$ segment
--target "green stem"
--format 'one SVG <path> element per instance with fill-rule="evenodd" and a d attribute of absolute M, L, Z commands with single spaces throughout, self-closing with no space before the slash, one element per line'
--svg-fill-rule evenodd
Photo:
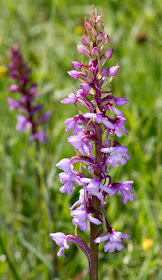
<path fill-rule="evenodd" d="M 90 280 L 98 280 L 98 244 L 94 243 L 94 239 L 97 237 L 98 231 L 98 226 L 92 223 L 90 223 L 90 252 L 92 264 L 92 267 L 90 273 Z M 96 163 L 100 163 L 102 159 L 102 154 L 99 149 L 103 148 L 97 143 L 96 142 L 95 147 Z M 92 207 L 96 210 L 94 211 L 99 211 L 100 201 L 96 196 L 92 196 Z M 100 125 L 96 123 L 95 125 L 96 135 L 97 139 L 102 143 L 102 137 Z M 95 171 L 95 175 L 98 175 L 100 171 L 96 168 Z M 96 217 L 97 218 L 98 218 L 97 214 Z"/>

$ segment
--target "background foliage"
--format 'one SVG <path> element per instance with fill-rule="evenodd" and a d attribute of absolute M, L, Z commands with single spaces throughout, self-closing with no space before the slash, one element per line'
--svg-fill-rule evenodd
<path fill-rule="evenodd" d="M 55 164 L 63 157 L 70 157 L 74 155 L 74 149 L 67 143 L 64 120 L 76 113 L 74 106 L 61 104 L 60 100 L 69 94 L 74 86 L 76 90 L 79 85 L 68 76 L 67 71 L 72 69 L 70 62 L 78 59 L 76 44 L 80 42 L 80 38 L 83 33 L 84 16 L 88 16 L 93 3 L 100 13 L 103 5 L 105 28 L 110 38 L 110 47 L 114 47 L 114 55 L 107 66 L 113 66 L 118 62 L 121 67 L 116 78 L 112 81 L 115 96 L 122 96 L 131 101 L 121 109 L 127 118 L 126 127 L 129 133 L 128 137 L 122 136 L 122 144 L 127 145 L 132 159 L 123 167 L 110 171 L 116 180 L 134 180 L 135 201 L 124 206 L 120 197 L 110 197 L 107 211 L 110 223 L 115 229 L 132 236 L 126 243 L 122 252 L 104 253 L 101 245 L 99 257 L 100 261 L 100 279 L 106 280 L 117 279 L 140 280 L 153 279 L 160 280 L 162 276 L 160 269 L 162 262 L 160 256 L 160 236 L 162 217 L 162 212 L 160 206 L 162 171 L 161 154 L 162 124 L 162 98 L 160 94 L 160 45 L 159 41 L 160 33 L 159 29 L 160 19 L 160 1 L 142 0 L 122 0 L 97 1 L 51 0 L 0 0 L 0 35 L 2 40 L 0 50 L 0 198 L 0 279 L 5 280 L 21 279 L 26 280 L 38 280 L 52 279 L 53 275 L 52 246 L 50 232 L 62 231 L 68 234 L 74 231 L 69 210 L 69 206 L 78 198 L 76 189 L 70 198 L 58 191 L 60 184 Z M 16 118 L 17 112 L 10 113 L 6 99 L 9 95 L 8 88 L 10 84 L 7 67 L 9 60 L 9 49 L 15 42 L 19 44 L 24 57 L 33 68 L 32 80 L 39 82 L 40 102 L 44 104 L 45 108 L 52 111 L 48 133 L 49 143 L 40 145 L 39 160 L 35 160 L 35 149 L 33 144 L 28 142 L 28 134 L 15 132 Z M 66 258 L 57 259 L 58 279 L 87 279 L 86 275 L 88 264 L 85 256 L 75 245 L 71 245 L 70 249 L 66 251 Z M 35 166 L 41 177 L 41 198 L 37 183 L 35 173 Z M 151 239 L 148 248 L 144 247 L 145 238 Z M 54 216 L 51 223 L 51 209 Z"/>

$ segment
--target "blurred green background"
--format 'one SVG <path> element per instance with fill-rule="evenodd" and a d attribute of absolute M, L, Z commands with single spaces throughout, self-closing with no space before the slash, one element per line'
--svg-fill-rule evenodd
<path fill-rule="evenodd" d="M 73 234 L 74 228 L 71 222 L 69 207 L 79 197 L 76 189 L 70 198 L 58 191 L 60 184 L 55 164 L 63 157 L 71 157 L 75 154 L 73 148 L 69 145 L 66 138 L 69 134 L 65 133 L 64 120 L 76 114 L 75 106 L 61 104 L 60 100 L 65 97 L 72 91 L 72 87 L 78 89 L 80 84 L 68 76 L 67 71 L 72 69 L 70 62 L 78 59 L 76 46 L 80 41 L 83 31 L 84 18 L 88 16 L 93 3 L 100 13 L 102 9 L 106 32 L 110 38 L 110 45 L 114 50 L 113 58 L 106 64 L 109 68 L 119 62 L 120 70 L 112 83 L 115 96 L 122 96 L 131 101 L 121 108 L 127 120 L 126 127 L 130 135 L 121 137 L 121 143 L 128 146 L 131 157 L 127 164 L 111 171 L 114 181 L 134 180 L 133 190 L 135 191 L 134 202 L 128 202 L 125 206 L 119 196 L 109 198 L 107 212 L 110 225 L 117 231 L 130 234 L 131 238 L 124 242 L 124 249 L 120 252 L 104 253 L 102 244 L 100 250 L 99 280 L 125 279 L 132 280 L 162 279 L 162 259 L 160 255 L 160 237 L 162 226 L 162 211 L 160 203 L 162 174 L 161 149 L 162 131 L 162 98 L 160 94 L 160 33 L 159 29 L 161 1 L 141 0 L 78 1 L 70 0 L 0 0 L 0 6 L 0 164 L 0 279 L 5 280 L 21 279 L 25 280 L 44 279 L 71 280 L 87 279 L 88 262 L 82 251 L 73 244 L 65 252 L 66 257 L 53 260 L 53 244 L 49 236 L 50 232 L 62 231 L 66 234 Z M 41 95 L 39 102 L 44 104 L 45 109 L 51 110 L 52 114 L 47 134 L 50 141 L 45 145 L 41 144 L 39 155 L 39 161 L 35 159 L 35 148 L 33 144 L 28 145 L 28 133 L 20 133 L 15 130 L 17 112 L 10 112 L 6 100 L 9 95 L 8 88 L 12 83 L 8 77 L 9 49 L 15 42 L 19 44 L 24 58 L 33 69 L 32 76 L 33 80 L 39 82 L 39 91 Z M 41 177 L 41 199 L 37 186 L 35 171 L 35 165 Z M 55 263 L 55 272 L 53 272 L 53 262 Z M 88 233 L 85 237 L 88 243 Z M 83 233 L 79 233 L 82 238 Z"/>

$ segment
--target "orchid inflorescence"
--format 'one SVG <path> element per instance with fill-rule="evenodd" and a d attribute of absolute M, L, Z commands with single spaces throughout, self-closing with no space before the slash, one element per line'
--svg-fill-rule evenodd
<path fill-rule="evenodd" d="M 130 234 L 123 234 L 113 229 L 109 224 L 105 214 L 105 197 L 117 194 L 119 191 L 125 205 L 128 200 L 133 202 L 133 192 L 132 187 L 133 181 L 125 181 L 120 183 L 112 182 L 112 178 L 108 173 L 110 167 L 118 167 L 119 163 L 124 166 L 130 157 L 127 146 L 123 146 L 116 140 L 116 136 L 120 138 L 124 133 L 128 135 L 124 125 L 126 120 L 122 112 L 113 105 L 119 107 L 129 102 L 125 98 L 112 96 L 112 90 L 109 86 L 109 84 L 118 71 L 120 66 L 117 65 L 110 68 L 104 68 L 105 62 L 112 57 L 113 49 L 107 47 L 109 43 L 109 37 L 104 32 L 103 14 L 98 15 L 97 11 L 92 8 L 89 22 L 85 21 L 84 25 L 85 29 L 84 34 L 81 38 L 82 45 L 78 45 L 77 48 L 79 55 L 79 62 L 75 61 L 71 62 L 74 70 L 67 72 L 73 79 L 81 81 L 80 88 L 77 92 L 70 93 L 67 98 L 60 101 L 64 104 L 75 104 L 78 111 L 77 115 L 65 121 L 66 131 L 73 129 L 73 136 L 68 136 L 68 141 L 74 148 L 76 152 L 76 157 L 62 159 L 56 166 L 64 171 L 59 174 L 60 180 L 64 185 L 60 188 L 60 193 L 66 193 L 70 196 L 75 187 L 74 183 L 79 186 L 79 200 L 74 203 L 70 208 L 73 219 L 72 221 L 75 226 L 79 226 L 84 233 L 87 229 L 87 221 L 101 227 L 93 242 L 98 243 L 108 241 L 104 246 L 104 251 L 114 252 L 115 249 L 119 251 L 123 249 L 122 240 L 130 238 Z M 91 261 L 90 250 L 87 244 L 82 239 L 75 235 L 65 235 L 63 232 L 49 234 L 60 248 L 57 256 L 64 255 L 64 249 L 69 247 L 68 242 L 74 242 L 83 248 L 89 260 L 91 270 Z M 95 196 L 99 202 L 99 208 L 95 209 L 92 202 Z M 80 57 L 83 54 L 88 57 L 89 63 L 83 63 Z M 79 172 L 74 169 L 74 163 L 80 162 Z"/>
<path fill-rule="evenodd" d="M 39 95 L 36 89 L 37 87 L 37 83 L 32 83 L 30 78 L 31 68 L 27 66 L 27 63 L 23 59 L 22 55 L 17 44 L 10 48 L 11 62 L 9 65 L 10 71 L 10 77 L 16 81 L 16 84 L 10 85 L 10 92 L 14 94 L 18 92 L 21 96 L 19 100 L 14 98 L 8 97 L 8 100 L 10 111 L 17 109 L 21 113 L 17 117 L 17 122 L 16 129 L 19 131 L 23 131 L 28 128 L 31 132 L 31 139 L 36 141 L 47 142 L 46 131 L 46 122 L 50 116 L 52 112 L 48 111 L 45 113 L 41 113 L 42 109 L 43 109 L 43 105 L 39 104 L 34 104 L 36 103 L 36 99 Z M 43 129 L 38 129 L 43 122 L 44 124 Z"/>

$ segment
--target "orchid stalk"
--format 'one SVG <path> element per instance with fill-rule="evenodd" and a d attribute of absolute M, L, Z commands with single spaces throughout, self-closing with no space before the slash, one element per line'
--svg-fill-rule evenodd
<path fill-rule="evenodd" d="M 30 143 L 34 142 L 35 146 L 35 158 L 36 162 L 39 162 L 40 154 L 40 147 L 39 142 L 46 143 L 48 140 L 46 135 L 46 131 L 48 123 L 48 120 L 51 114 L 50 111 L 43 112 L 43 105 L 38 103 L 39 94 L 37 91 L 37 83 L 33 83 L 30 75 L 31 73 L 31 69 L 23 59 L 22 53 L 21 53 L 18 45 L 14 45 L 10 50 L 11 61 L 9 65 L 10 72 L 10 77 L 14 80 L 14 84 L 10 86 L 10 91 L 13 96 L 8 98 L 9 107 L 10 111 L 17 110 L 19 113 L 17 117 L 17 121 L 16 130 L 22 132 L 26 130 L 30 133 Z M 36 164 L 35 169 L 35 173 L 37 182 L 37 186 L 39 191 L 38 202 L 38 207 L 42 212 L 46 207 L 47 211 L 47 215 L 49 220 L 49 224 L 52 224 L 54 214 L 50 202 L 50 196 L 46 189 L 45 190 L 43 179 L 38 167 Z M 53 275 L 55 279 L 57 276 L 57 265 L 55 244 L 53 242 Z M 18 187 L 18 193 L 16 207 L 21 198 L 22 186 L 23 188 L 22 181 Z M 26 161 L 27 153 L 25 153 L 25 164 L 23 164 L 22 169 L 23 174 L 25 174 Z M 27 141 L 27 149 L 29 146 L 29 141 Z M 15 211 L 18 212 L 18 210 Z M 13 229 L 14 232 L 14 226 Z"/>
<path fill-rule="evenodd" d="M 119 107 L 129 102 L 125 98 L 113 96 L 113 91 L 109 85 L 111 81 L 116 75 L 119 69 L 119 64 L 105 69 L 104 64 L 112 57 L 113 49 L 108 47 L 109 43 L 109 36 L 104 32 L 103 13 L 98 15 L 97 10 L 92 7 L 89 22 L 85 21 L 84 26 L 84 34 L 81 38 L 82 45 L 78 45 L 79 61 L 75 61 L 71 62 L 74 70 L 67 72 L 73 79 L 81 81 L 80 88 L 77 92 L 70 93 L 67 98 L 60 101 L 64 104 L 74 104 L 78 111 L 77 115 L 66 120 L 66 131 L 73 129 L 73 136 L 68 136 L 68 141 L 75 149 L 77 155 L 70 159 L 66 158 L 62 159 L 56 166 L 64 171 L 59 174 L 60 180 L 64 185 L 60 188 L 60 193 L 66 193 L 70 196 L 76 185 L 79 192 L 79 200 L 74 203 L 71 208 L 72 223 L 82 231 L 86 232 L 88 221 L 90 224 L 90 247 L 78 236 L 75 228 L 75 235 L 66 235 L 63 233 L 51 233 L 50 235 L 60 248 L 58 256 L 64 255 L 64 250 L 69 248 L 68 242 L 74 242 L 80 246 L 85 252 L 89 261 L 89 266 L 90 280 L 98 280 L 98 243 L 106 242 L 104 251 L 114 252 L 115 249 L 119 251 L 123 249 L 122 240 L 130 238 L 130 234 L 122 234 L 111 227 L 108 221 L 104 205 L 108 201 L 108 197 L 120 193 L 124 204 L 128 201 L 133 201 L 133 192 L 132 187 L 133 181 L 114 182 L 109 174 L 109 169 L 120 165 L 125 165 L 130 157 L 127 146 L 122 146 L 118 140 L 124 133 L 129 135 L 124 126 L 126 120 L 122 112 L 115 106 Z M 76 162 L 80 162 L 79 170 L 75 170 L 74 166 Z M 89 63 L 82 61 L 81 56 L 87 56 Z"/>
<path fill-rule="evenodd" d="M 47 121 L 52 112 L 48 111 L 46 113 L 42 113 L 43 105 L 37 104 L 36 99 L 39 95 L 36 89 L 37 87 L 37 83 L 32 83 L 30 76 L 31 68 L 27 66 L 27 63 L 23 59 L 22 55 L 17 44 L 10 48 L 11 63 L 9 64 L 10 72 L 10 77 L 17 82 L 10 86 L 10 91 L 14 96 L 17 93 L 21 94 L 19 99 L 8 97 L 8 100 L 10 111 L 16 110 L 20 113 L 17 117 L 17 121 L 16 130 L 20 131 L 24 131 L 27 129 L 29 129 L 31 133 L 31 140 L 34 140 L 43 142 L 47 142 L 46 129 Z M 44 124 L 42 129 L 39 128 Z"/>

